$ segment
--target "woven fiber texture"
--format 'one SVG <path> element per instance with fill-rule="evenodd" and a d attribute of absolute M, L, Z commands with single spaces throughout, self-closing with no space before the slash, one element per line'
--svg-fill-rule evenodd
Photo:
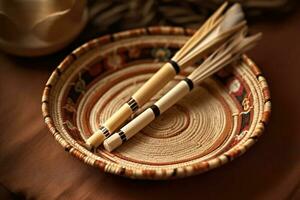
<path fill-rule="evenodd" d="M 87 138 L 122 104 L 166 61 L 179 49 L 193 32 L 189 29 L 170 27 L 151 27 L 144 29 L 136 29 L 98 38 L 78 48 L 63 61 L 52 74 L 47 83 L 42 100 L 42 109 L 45 122 L 57 141 L 71 154 L 88 164 L 99 168 L 103 171 L 132 178 L 149 179 L 165 179 L 189 176 L 215 168 L 229 161 L 245 152 L 257 139 L 262 132 L 271 112 L 270 96 L 266 81 L 252 61 L 246 57 L 223 70 L 205 81 L 195 90 L 118 149 L 110 154 L 101 147 L 94 153 L 85 149 L 82 145 Z M 171 87 L 193 70 L 192 66 L 181 73 L 151 100 L 156 100 Z"/>

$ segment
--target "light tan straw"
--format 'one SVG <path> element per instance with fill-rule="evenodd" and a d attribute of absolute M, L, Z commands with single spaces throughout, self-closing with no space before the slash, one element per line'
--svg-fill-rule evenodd
<path fill-rule="evenodd" d="M 146 103 L 174 77 L 178 73 L 183 69 L 190 65 L 219 45 L 232 35 L 243 28 L 245 24 L 243 12 L 239 4 L 235 4 L 224 13 L 226 14 L 222 14 L 228 3 L 224 3 L 185 44 L 169 61 L 162 66 L 160 70 L 156 73 L 142 86 L 136 91 L 126 103 L 101 125 L 99 129 L 85 142 L 88 149 L 95 148 L 99 146 L 103 141 L 106 138 L 118 128 L 135 112 Z"/>
<path fill-rule="evenodd" d="M 100 146 L 96 152 L 92 152 L 83 147 L 87 139 L 98 129 L 98 125 L 103 123 L 139 88 L 169 59 L 182 47 L 190 36 L 194 34 L 193 30 L 176 27 L 150 27 L 131 30 L 104 36 L 93 40 L 76 49 L 61 62 L 51 75 L 45 86 L 42 99 L 42 111 L 45 122 L 55 140 L 62 146 L 64 150 L 84 163 L 97 168 L 101 171 L 131 178 L 148 179 L 169 179 L 195 175 L 222 165 L 241 155 L 253 145 L 259 138 L 263 131 L 271 113 L 270 95 L 266 80 L 257 66 L 246 56 L 230 65 L 206 79 L 196 88 L 157 118 L 132 138 L 110 153 Z M 196 66 L 191 66 L 183 70 L 147 103 L 141 110 L 154 103 L 181 80 L 193 72 Z"/>

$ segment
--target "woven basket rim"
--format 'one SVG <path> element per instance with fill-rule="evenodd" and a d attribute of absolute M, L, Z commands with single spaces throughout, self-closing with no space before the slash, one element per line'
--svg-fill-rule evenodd
<path fill-rule="evenodd" d="M 180 169 L 174 168 L 171 174 L 162 176 L 157 169 L 151 170 L 146 174 L 142 174 L 132 168 L 128 169 L 132 171 L 131 175 L 125 175 L 126 167 L 115 166 L 111 165 L 110 168 L 113 167 L 120 168 L 117 170 L 106 170 L 108 164 L 102 161 L 96 160 L 93 162 L 88 162 L 89 156 L 77 149 L 64 138 L 55 126 L 54 121 L 50 113 L 50 106 L 49 101 L 52 91 L 51 89 L 59 79 L 62 73 L 77 59 L 92 49 L 101 45 L 126 38 L 134 37 L 140 35 L 165 35 L 174 34 L 174 30 L 182 30 L 180 35 L 191 36 L 196 30 L 187 28 L 168 26 L 152 26 L 145 28 L 131 29 L 113 34 L 109 34 L 90 40 L 77 48 L 67 56 L 65 58 L 57 67 L 53 72 L 47 82 L 44 89 L 42 99 L 42 112 L 45 123 L 57 142 L 69 153 L 87 164 L 98 168 L 102 171 L 126 177 L 142 179 L 170 179 L 182 177 L 175 172 Z M 255 133 L 253 137 L 249 137 L 246 141 L 239 145 L 234 146 L 227 151 L 215 157 L 201 162 L 196 165 L 183 167 L 179 170 L 185 170 L 189 171 L 192 167 L 192 173 L 186 173 L 184 177 L 201 173 L 220 166 L 232 160 L 241 155 L 255 143 L 264 130 L 265 127 L 269 120 L 271 112 L 271 101 L 269 88 L 264 77 L 259 69 L 248 56 L 243 55 L 243 60 L 248 66 L 249 64 L 251 70 L 257 77 L 263 98 L 264 108 L 263 107 L 262 119 L 256 126 L 253 132 Z"/>

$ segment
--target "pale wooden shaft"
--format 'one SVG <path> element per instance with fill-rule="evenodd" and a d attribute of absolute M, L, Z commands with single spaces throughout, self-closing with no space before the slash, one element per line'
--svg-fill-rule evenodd
<path fill-rule="evenodd" d="M 233 26 L 243 19 L 243 14 L 238 4 L 234 6 L 226 12 L 225 16 L 221 15 L 227 5 L 225 2 L 204 25 L 204 26 L 197 31 L 175 55 L 172 60 L 176 62 L 180 67 L 182 69 L 194 62 L 201 56 L 211 50 L 244 25 L 242 23 L 235 26 Z M 136 92 L 132 96 L 132 98 L 139 107 L 143 106 L 147 102 L 172 79 L 176 75 L 176 71 L 171 63 L 167 63 L 156 73 Z M 173 90 L 164 97 L 159 100 L 156 104 L 161 110 L 160 112 L 162 113 L 178 101 L 182 97 L 189 92 L 189 88 L 187 82 L 182 82 L 177 86 L 177 90 Z M 113 132 L 129 118 L 134 111 L 126 103 L 122 108 L 115 113 L 112 117 L 107 120 L 103 126 L 107 128 L 111 134 Z"/>
<path fill-rule="evenodd" d="M 103 145 L 106 150 L 110 152 L 114 150 L 116 148 L 122 144 L 122 140 L 118 134 L 116 133 L 112 135 L 107 139 L 103 142 Z"/>
<path fill-rule="evenodd" d="M 171 80 L 172 80 L 176 73 L 173 67 L 170 63 L 165 63 L 162 68 L 157 72 L 136 92 L 132 96 L 132 98 L 136 100 L 136 101 L 140 107 L 146 103 L 151 98 L 164 86 Z"/>
<path fill-rule="evenodd" d="M 105 122 L 103 126 L 108 129 L 110 133 L 114 132 L 118 128 L 133 114 L 133 112 L 129 105 L 126 103 L 118 110 L 107 120 Z"/>
<path fill-rule="evenodd" d="M 86 143 L 88 148 L 91 149 L 92 147 L 96 147 L 98 146 L 104 141 L 105 137 L 101 130 L 96 131 L 92 136 L 91 136 L 87 139 Z"/>
<path fill-rule="evenodd" d="M 105 122 L 103 126 L 111 133 L 113 132 L 122 125 L 124 121 L 130 117 L 133 112 L 128 104 L 126 103 Z M 93 147 L 97 147 L 102 144 L 102 143 L 106 137 L 105 136 L 102 132 L 101 130 L 97 130 L 92 136 L 87 139 L 86 143 L 88 148 L 90 149 Z"/>
<path fill-rule="evenodd" d="M 141 130 L 146 126 L 152 121 L 155 119 L 155 116 L 152 110 L 152 109 L 149 108 L 139 115 L 133 120 L 124 126 L 121 130 L 122 131 L 123 131 L 126 136 L 127 140 L 129 139 Z M 105 140 L 103 144 L 105 149 L 110 152 L 117 148 L 118 147 L 123 143 L 119 133 L 115 133 L 107 139 Z"/>
<path fill-rule="evenodd" d="M 180 81 L 179 83 L 168 92 L 155 103 L 159 108 L 161 114 L 166 111 L 166 110 L 172 106 L 187 94 L 188 94 L 190 89 L 189 88 L 188 84 L 184 81 Z"/>
<path fill-rule="evenodd" d="M 188 85 L 185 81 L 181 81 L 158 101 L 154 104 L 159 108 L 161 114 L 165 111 L 172 106 L 187 94 L 189 93 L 190 89 Z M 120 129 L 126 136 L 127 140 L 129 139 L 145 127 L 155 119 L 155 115 L 152 109 L 148 108 L 143 112 L 123 127 Z M 112 151 L 123 143 L 118 133 L 116 133 L 104 141 L 104 145 L 105 149 L 109 151 Z"/>
<path fill-rule="evenodd" d="M 173 67 L 170 63 L 166 63 L 163 67 L 148 80 L 132 97 L 136 101 L 139 106 L 143 105 L 153 96 L 176 75 L 176 73 Z M 129 105 L 126 103 L 118 110 L 107 120 L 104 122 L 103 126 L 108 129 L 111 134 L 124 123 L 133 113 L 133 112 Z M 88 139 L 86 143 L 90 148 L 99 146 L 103 141 L 102 135 L 104 134 L 100 131 L 96 131 L 102 134 L 95 134 Z"/>
<path fill-rule="evenodd" d="M 131 137 L 137 133 L 150 123 L 152 121 L 155 119 L 155 116 L 152 110 L 152 109 L 149 108 L 135 118 L 133 120 L 123 127 L 121 129 L 125 134 L 127 139 L 131 138 Z"/>
<path fill-rule="evenodd" d="M 181 81 L 173 88 L 155 103 L 155 104 L 159 109 L 161 114 L 177 102 L 182 98 L 188 93 L 189 93 L 189 87 L 185 81 Z M 141 130 L 146 126 L 153 120 L 155 119 L 155 115 L 152 110 L 153 109 L 149 108 L 135 118 L 133 120 L 123 127 L 121 129 L 125 134 L 128 140 L 130 138 Z"/>

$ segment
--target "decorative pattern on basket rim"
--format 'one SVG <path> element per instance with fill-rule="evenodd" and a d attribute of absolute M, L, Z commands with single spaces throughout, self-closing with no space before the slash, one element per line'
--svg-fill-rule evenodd
<path fill-rule="evenodd" d="M 65 151 L 76 157 L 86 163 L 90 165 L 98 168 L 102 171 L 113 173 L 117 175 L 126 176 L 131 178 L 150 179 L 165 179 L 176 178 L 184 176 L 188 176 L 201 173 L 220 166 L 228 162 L 241 155 L 255 143 L 264 130 L 267 123 L 270 117 L 271 111 L 271 101 L 270 92 L 266 80 L 257 66 L 245 55 L 243 55 L 243 60 L 251 69 L 259 83 L 260 89 L 263 95 L 264 105 L 261 121 L 258 124 L 252 134 L 247 140 L 240 144 L 235 146 L 224 153 L 215 158 L 200 162 L 191 166 L 187 166 L 173 169 L 172 171 L 164 173 L 158 170 L 149 170 L 145 171 L 122 168 L 115 164 L 108 164 L 90 157 L 82 152 L 76 149 L 63 138 L 57 129 L 50 114 L 50 109 L 49 100 L 51 93 L 52 86 L 56 83 L 67 67 L 71 65 L 75 60 L 89 51 L 89 50 L 107 43 L 134 36 L 147 35 L 166 35 L 170 34 L 177 35 L 184 35 L 189 36 L 193 34 L 195 30 L 177 27 L 158 26 L 152 27 L 129 30 L 109 35 L 107 35 L 94 39 L 84 44 L 76 49 L 61 62 L 51 75 L 45 86 L 42 97 L 42 113 L 46 124 L 52 134 L 59 144 L 64 147 Z"/>

